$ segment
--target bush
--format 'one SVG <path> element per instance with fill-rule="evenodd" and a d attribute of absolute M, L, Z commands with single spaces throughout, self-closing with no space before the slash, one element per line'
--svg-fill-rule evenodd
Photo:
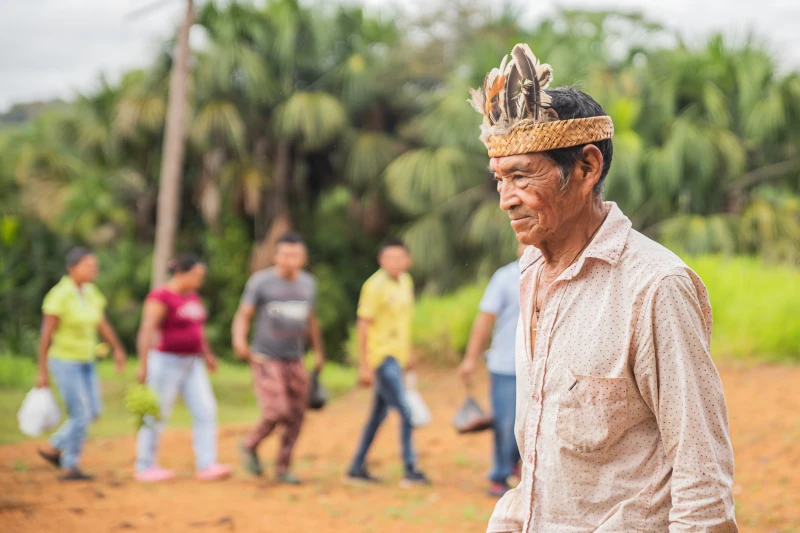
<path fill-rule="evenodd" d="M 712 351 L 715 357 L 746 357 L 769 362 L 781 361 L 800 362 L 800 271 L 789 267 L 768 264 L 756 258 L 744 257 L 727 258 L 712 256 L 689 258 L 688 264 L 695 269 L 708 287 L 714 315 L 714 327 Z M 416 350 L 423 359 L 439 364 L 453 364 L 460 361 L 467 344 L 469 334 L 485 284 L 481 283 L 466 286 L 445 296 L 423 296 L 417 302 L 413 327 L 413 342 Z M 350 352 L 355 353 L 354 333 L 351 331 Z"/>
<path fill-rule="evenodd" d="M 485 288 L 485 282 L 475 285 L 469 285 L 447 295 L 441 296 L 423 296 L 418 301 L 415 310 L 412 337 L 415 348 L 421 357 L 437 364 L 453 364 L 460 361 L 466 348 L 472 324 L 477 313 L 478 305 Z"/>
<path fill-rule="evenodd" d="M 800 362 L 800 271 L 789 267 L 770 265 L 756 258 L 742 257 L 729 258 L 707 256 L 690 259 L 688 263 L 702 278 L 709 291 L 714 317 L 712 352 L 716 355 L 739 357 L 750 357 L 764 361 L 783 361 Z"/>

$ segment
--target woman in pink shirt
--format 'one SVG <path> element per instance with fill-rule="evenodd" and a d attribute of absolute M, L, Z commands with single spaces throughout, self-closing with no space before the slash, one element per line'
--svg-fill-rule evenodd
<path fill-rule="evenodd" d="M 159 434 L 172 409 L 177 396 L 181 394 L 193 420 L 193 440 L 198 480 L 219 480 L 230 475 L 231 468 L 217 463 L 216 402 L 206 369 L 212 372 L 216 370 L 216 358 L 206 342 L 204 327 L 207 317 L 205 309 L 196 292 L 203 284 L 207 267 L 195 256 L 187 253 L 170 264 L 171 277 L 165 285 L 152 291 L 145 301 L 142 320 L 137 339 L 137 347 L 140 362 L 137 377 L 140 383 L 146 383 L 159 397 L 161 421 L 148 416 L 137 436 L 135 479 L 144 482 L 164 481 L 174 477 L 174 473 L 158 465 L 156 455 Z"/>

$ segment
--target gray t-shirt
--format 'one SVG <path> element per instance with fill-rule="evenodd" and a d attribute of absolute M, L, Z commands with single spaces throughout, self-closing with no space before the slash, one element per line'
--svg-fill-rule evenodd
<path fill-rule="evenodd" d="M 257 312 L 251 349 L 255 352 L 275 358 L 286 359 L 300 358 L 304 355 L 308 336 L 308 323 L 310 314 L 314 308 L 316 296 L 316 283 L 313 277 L 306 272 L 301 272 L 293 282 L 279 276 L 273 267 L 253 274 L 246 285 L 242 298 L 242 303 L 253 305 Z"/>

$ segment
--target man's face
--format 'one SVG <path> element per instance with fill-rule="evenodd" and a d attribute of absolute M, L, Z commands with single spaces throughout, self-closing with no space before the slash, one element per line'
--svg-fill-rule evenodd
<path fill-rule="evenodd" d="M 281 270 L 291 275 L 296 274 L 306 265 L 307 257 L 307 253 L 305 245 L 301 243 L 280 243 L 277 248 L 275 256 L 275 265 Z"/>
<path fill-rule="evenodd" d="M 500 207 L 508 213 L 513 228 L 520 243 L 539 247 L 543 243 L 563 229 L 563 224 L 575 215 L 576 207 L 582 203 L 575 197 L 574 187 L 568 187 L 566 191 L 561 189 L 561 176 L 556 164 L 539 154 L 523 154 L 490 159 L 490 168 L 494 173 L 500 198 Z"/>
<path fill-rule="evenodd" d="M 396 277 L 405 272 L 409 269 L 411 262 L 410 254 L 403 246 L 390 246 L 381 251 L 379 258 L 379 263 L 382 269 L 386 271 L 391 277 Z"/>

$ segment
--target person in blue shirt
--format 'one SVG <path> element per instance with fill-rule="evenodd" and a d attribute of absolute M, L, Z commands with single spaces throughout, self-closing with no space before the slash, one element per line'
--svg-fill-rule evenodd
<path fill-rule="evenodd" d="M 508 478 L 517 473 L 520 456 L 514 433 L 516 409 L 516 387 L 515 354 L 516 328 L 520 313 L 519 302 L 519 282 L 520 272 L 518 260 L 496 270 L 489 283 L 479 305 L 479 311 L 472 328 L 465 356 L 458 373 L 469 388 L 480 356 L 491 333 L 491 346 L 486 355 L 491 381 L 491 400 L 493 412 L 494 447 L 493 468 L 489 475 L 490 484 L 489 495 L 500 498 L 509 488 Z M 518 257 L 525 249 L 521 244 L 518 248 Z"/>

